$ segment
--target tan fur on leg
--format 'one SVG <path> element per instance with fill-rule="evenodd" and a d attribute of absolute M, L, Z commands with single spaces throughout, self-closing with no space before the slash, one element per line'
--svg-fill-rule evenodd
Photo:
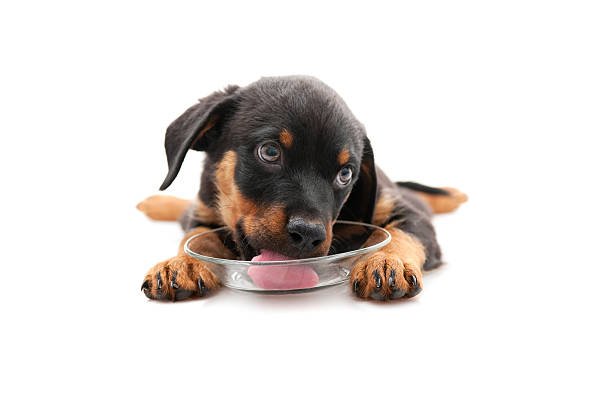
<path fill-rule="evenodd" d="M 191 201 L 171 196 L 163 195 L 155 195 L 147 198 L 138 204 L 136 208 L 142 212 L 148 217 L 153 220 L 164 221 L 177 221 L 188 206 Z"/>
<path fill-rule="evenodd" d="M 218 258 L 233 259 L 234 255 L 222 242 L 218 235 L 212 233 L 194 239 L 190 244 L 189 249 L 197 253 Z M 178 251 L 178 255 L 185 254 L 184 247 L 185 242 L 190 238 L 203 232 L 210 231 L 210 228 L 204 227 L 199 227 L 191 230 L 185 235 L 180 244 Z"/>
<path fill-rule="evenodd" d="M 448 191 L 451 195 L 439 195 L 429 194 L 422 192 L 416 192 L 419 196 L 425 200 L 436 214 L 452 212 L 460 206 L 460 205 L 468 200 L 468 196 L 464 193 L 452 187 L 444 187 L 441 189 Z"/>
<path fill-rule="evenodd" d="M 208 267 L 198 260 L 191 257 L 184 252 L 184 243 L 193 236 L 211 229 L 204 227 L 200 227 L 189 231 L 183 239 L 178 251 L 178 255 L 155 265 L 146 275 L 141 288 L 147 297 L 158 300 L 181 300 L 190 297 L 201 297 L 220 286 L 220 282 L 216 276 Z M 196 238 L 191 248 L 197 252 L 202 252 L 215 257 L 231 258 L 232 254 L 222 243 L 219 237 L 213 233 L 200 239 Z"/>
<path fill-rule="evenodd" d="M 365 298 L 369 297 L 378 300 L 395 299 L 401 297 L 415 297 L 422 289 L 422 274 L 421 270 L 426 258 L 424 247 L 416 237 L 394 227 L 387 229 L 393 238 L 390 243 L 376 252 L 367 259 L 359 263 L 353 268 L 350 279 L 353 290 L 357 296 Z M 369 240 L 377 243 L 381 238 L 376 231 Z M 367 241 L 365 246 L 371 245 Z"/>

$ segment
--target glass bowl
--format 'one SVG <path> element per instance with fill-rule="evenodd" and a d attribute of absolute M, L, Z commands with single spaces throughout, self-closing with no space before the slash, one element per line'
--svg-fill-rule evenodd
<path fill-rule="evenodd" d="M 241 290 L 274 293 L 302 291 L 340 284 L 347 281 L 353 267 L 370 253 L 388 244 L 392 240 L 389 232 L 382 228 L 374 225 L 349 221 L 337 221 L 333 228 L 333 237 L 329 255 L 322 257 L 261 262 L 218 258 L 207 256 L 195 251 L 198 240 L 210 238 L 210 234 L 216 234 L 223 241 L 231 238 L 231 230 L 227 227 L 217 228 L 191 237 L 184 245 L 185 252 L 200 261 L 216 275 L 224 286 Z"/>

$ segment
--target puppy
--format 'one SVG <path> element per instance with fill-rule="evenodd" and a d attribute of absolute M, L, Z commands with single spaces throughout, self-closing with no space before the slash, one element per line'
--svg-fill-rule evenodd
<path fill-rule="evenodd" d="M 160 189 L 164 190 L 173 182 L 189 149 L 206 152 L 198 197 L 191 201 L 165 196 L 153 196 L 140 203 L 137 207 L 154 220 L 179 220 L 186 233 L 177 255 L 154 266 L 146 275 L 141 289 L 148 298 L 175 300 L 203 296 L 220 285 L 217 277 L 203 265 L 183 252 L 183 244 L 190 237 L 213 228 L 228 226 L 233 234 L 230 240 L 214 236 L 198 244 L 198 252 L 215 257 L 250 260 L 264 249 L 293 258 L 317 257 L 328 254 L 332 241 L 332 227 L 336 220 L 350 220 L 376 224 L 387 229 L 393 238 L 390 243 L 354 267 L 350 277 L 351 288 L 358 297 L 382 300 L 416 296 L 423 288 L 422 271 L 441 265 L 441 253 L 430 218 L 433 213 L 452 211 L 468 199 L 466 195 L 452 188 L 439 189 L 408 182 L 393 183 L 375 165 L 373 151 L 363 126 L 353 115 L 343 100 L 330 88 L 315 78 L 298 76 L 264 78 L 246 87 L 230 86 L 201 100 L 176 119 L 167 129 L 165 143 L 169 171 Z"/>

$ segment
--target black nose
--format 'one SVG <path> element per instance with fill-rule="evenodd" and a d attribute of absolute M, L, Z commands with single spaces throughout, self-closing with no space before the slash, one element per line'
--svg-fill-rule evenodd
<path fill-rule="evenodd" d="M 301 251 L 308 252 L 314 251 L 318 247 L 321 245 L 326 238 L 326 230 L 324 224 L 311 223 L 299 217 L 291 217 L 287 225 L 287 229 L 291 241 L 294 247 Z"/>

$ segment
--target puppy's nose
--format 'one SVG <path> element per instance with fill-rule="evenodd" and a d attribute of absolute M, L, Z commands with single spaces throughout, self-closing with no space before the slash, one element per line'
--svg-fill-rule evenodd
<path fill-rule="evenodd" d="M 294 247 L 301 251 L 308 252 L 314 251 L 317 247 L 321 245 L 326 238 L 326 229 L 324 225 L 307 221 L 299 217 L 291 217 L 287 225 L 287 230 L 291 241 Z"/>

